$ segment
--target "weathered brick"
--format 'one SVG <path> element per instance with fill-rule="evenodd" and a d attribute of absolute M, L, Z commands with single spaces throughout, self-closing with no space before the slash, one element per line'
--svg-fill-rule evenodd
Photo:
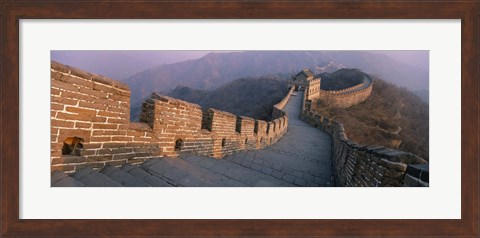
<path fill-rule="evenodd" d="M 76 92 L 74 93 L 75 92 L 66 91 L 62 91 L 61 93 L 61 97 L 64 98 L 76 99 L 88 102 L 92 102 L 94 101 L 94 97 L 87 95 L 80 94 Z"/>
<path fill-rule="evenodd" d="M 78 170 L 88 166 L 88 167 L 92 168 L 97 169 L 103 168 L 105 164 L 105 162 L 89 162 L 87 163 L 75 165 L 75 170 Z"/>
<path fill-rule="evenodd" d="M 113 106 L 116 107 L 120 105 L 121 104 L 117 101 L 115 101 L 107 99 L 97 98 L 96 100 L 95 98 L 95 103 L 102 104 L 109 106 Z"/>
<path fill-rule="evenodd" d="M 75 85 L 63 82 L 53 79 L 51 81 L 51 87 L 54 88 L 66 90 L 70 91 L 75 92 L 79 91 L 79 87 Z"/>
<path fill-rule="evenodd" d="M 103 148 L 122 148 L 126 147 L 127 143 L 120 143 L 117 142 L 113 143 L 104 143 L 102 147 Z"/>
<path fill-rule="evenodd" d="M 94 130 L 92 134 L 92 135 L 97 136 L 117 135 L 121 135 L 125 136 L 126 135 L 126 131 L 109 130 Z"/>
<path fill-rule="evenodd" d="M 66 109 L 67 112 L 70 112 L 79 114 L 92 116 L 96 115 L 96 110 L 80 108 L 76 107 L 67 106 Z"/>
<path fill-rule="evenodd" d="M 134 152 L 143 152 L 147 153 L 146 152 L 150 153 L 151 152 L 151 148 L 149 147 L 145 147 L 141 148 L 134 148 Z"/>
<path fill-rule="evenodd" d="M 83 122 L 75 122 L 75 128 L 91 128 L 92 124 L 91 123 Z"/>
<path fill-rule="evenodd" d="M 108 107 L 105 105 L 92 103 L 81 101 L 80 100 L 78 104 L 79 106 L 80 107 L 93 109 L 104 110 Z"/>
<path fill-rule="evenodd" d="M 109 136 L 101 136 L 103 137 L 97 136 L 92 136 L 90 139 L 91 142 L 111 142 L 111 137 Z"/>
<path fill-rule="evenodd" d="M 104 124 L 96 123 L 94 124 L 93 125 L 93 129 L 118 129 L 118 125 L 116 124 Z"/>
<path fill-rule="evenodd" d="M 113 112 L 120 113 L 124 114 L 129 113 L 129 107 L 115 107 L 109 106 L 107 109 L 108 112 Z"/>
<path fill-rule="evenodd" d="M 51 103 L 51 110 L 62 111 L 64 110 L 64 105 L 55 103 Z"/>
<path fill-rule="evenodd" d="M 109 93 L 108 98 L 115 101 L 124 102 L 129 102 L 130 100 L 131 99 L 127 96 L 120 95 L 116 94 L 110 94 Z"/>
<path fill-rule="evenodd" d="M 69 120 L 76 121 L 90 121 L 91 117 L 92 116 L 87 115 L 71 114 L 64 113 L 62 112 L 58 112 L 56 118 L 59 119 Z"/>
<path fill-rule="evenodd" d="M 132 137 L 128 137 L 124 136 L 125 137 L 119 136 L 112 136 L 112 141 L 123 141 L 121 142 L 126 141 L 128 142 L 133 140 L 133 138 Z"/>
<path fill-rule="evenodd" d="M 111 150 L 113 154 L 116 154 L 129 153 L 133 152 L 133 148 L 114 148 Z"/>
<path fill-rule="evenodd" d="M 53 95 L 60 95 L 60 91 L 61 92 L 59 89 L 55 88 L 51 88 L 50 94 Z"/>
<path fill-rule="evenodd" d="M 104 161 L 108 161 L 112 160 L 112 155 L 96 155 L 94 156 L 88 156 L 87 158 L 87 162 L 95 162 Z"/>
<path fill-rule="evenodd" d="M 81 154 L 84 156 L 96 155 L 96 150 L 92 149 L 84 149 L 83 153 Z"/>
<path fill-rule="evenodd" d="M 57 158 L 52 160 L 51 164 L 53 165 L 60 164 L 64 164 L 81 163 L 86 162 L 86 158 L 85 157 L 75 156 L 62 156 L 61 158 Z"/>
<path fill-rule="evenodd" d="M 112 149 L 104 148 L 106 149 L 100 149 L 96 151 L 96 155 L 111 155 L 112 153 Z"/>
<path fill-rule="evenodd" d="M 150 157 L 151 155 L 151 153 L 145 152 L 138 152 L 133 154 L 135 155 L 133 156 L 138 157 Z"/>
<path fill-rule="evenodd" d="M 76 105 L 80 102 L 79 101 L 75 99 L 71 99 L 59 97 L 51 97 L 51 102 L 52 102 L 63 105 Z"/>
<path fill-rule="evenodd" d="M 127 160 L 115 160 L 113 161 L 109 161 L 105 163 L 112 166 L 116 166 L 123 165 L 127 163 Z"/>
<path fill-rule="evenodd" d="M 154 139 L 150 137 L 135 137 L 134 136 L 133 141 L 138 142 L 149 142 L 154 141 Z"/>
<path fill-rule="evenodd" d="M 74 127 L 74 122 L 61 120 L 51 119 L 51 126 L 54 127 L 63 127 L 70 128 Z"/>
<path fill-rule="evenodd" d="M 97 83 L 95 83 L 93 87 L 94 90 L 110 93 L 114 94 L 118 90 L 116 90 L 111 86 L 103 84 Z"/>
<path fill-rule="evenodd" d="M 132 153 L 128 154 L 117 154 L 113 156 L 113 160 L 128 159 L 130 159 L 134 157 L 136 155 Z"/>
<path fill-rule="evenodd" d="M 102 147 L 102 144 L 100 143 L 87 143 L 85 144 L 84 145 L 84 149 L 97 149 Z"/>
<path fill-rule="evenodd" d="M 51 168 L 52 173 L 54 171 L 73 171 L 75 170 L 75 166 L 73 165 L 52 165 Z"/>
<path fill-rule="evenodd" d="M 108 94 L 104 92 L 98 91 L 88 88 L 80 88 L 79 91 L 81 93 L 87 94 L 95 98 L 107 98 L 108 96 Z"/>
<path fill-rule="evenodd" d="M 73 76 L 66 75 L 65 77 L 61 77 L 63 78 L 61 79 L 67 83 L 78 85 L 84 87 L 91 88 L 93 87 L 93 83 L 91 80 L 75 77 L 71 77 Z"/>
<path fill-rule="evenodd" d="M 106 122 L 107 118 L 105 117 L 101 117 L 97 116 L 92 118 L 91 117 L 91 122 Z"/>
<path fill-rule="evenodd" d="M 120 113 L 115 112 L 99 111 L 98 114 L 100 116 L 110 117 L 119 118 L 124 117 L 121 115 L 125 115 Z"/>
<path fill-rule="evenodd" d="M 128 131 L 127 134 L 128 136 L 143 137 L 145 134 L 145 132 L 141 131 Z"/>
<path fill-rule="evenodd" d="M 109 118 L 108 118 L 107 121 L 107 123 L 113 123 L 120 124 L 124 124 L 128 123 L 128 120 L 126 119 Z"/>
<path fill-rule="evenodd" d="M 128 159 L 128 163 L 131 164 L 137 164 L 145 162 L 145 158 L 131 158 L 133 159 Z"/>

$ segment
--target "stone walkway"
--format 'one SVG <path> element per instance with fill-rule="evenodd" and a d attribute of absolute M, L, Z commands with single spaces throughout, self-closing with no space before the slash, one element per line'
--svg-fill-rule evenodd
<path fill-rule="evenodd" d="M 299 186 L 333 186 L 332 182 L 331 145 L 331 140 L 329 135 L 323 131 L 312 127 L 298 118 L 300 113 L 303 96 L 303 92 L 297 92 L 297 96 L 291 97 L 284 109 L 289 116 L 288 132 L 274 144 L 264 149 L 260 150 L 241 152 L 225 157 L 225 159 L 263 173 L 293 184 Z"/>
<path fill-rule="evenodd" d="M 108 166 L 97 172 L 90 168 L 84 168 L 69 176 L 61 172 L 53 172 L 52 177 L 52 186 L 89 186 L 93 187 L 130 186 L 142 187 L 149 186 L 225 187 L 278 187 L 301 186 L 333 186 L 331 163 L 331 140 L 328 134 L 312 127 L 298 118 L 300 113 L 303 96 L 303 92 L 297 92 L 297 96 L 292 96 L 284 109 L 289 116 L 288 132 L 274 144 L 264 149 L 240 152 L 227 156 L 222 159 L 217 159 L 189 154 L 183 154 L 178 158 L 164 158 L 152 159 L 138 166 L 125 165 L 120 168 Z"/>

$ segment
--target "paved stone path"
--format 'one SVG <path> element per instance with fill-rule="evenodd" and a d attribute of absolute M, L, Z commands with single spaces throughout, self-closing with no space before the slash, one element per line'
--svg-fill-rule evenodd
<path fill-rule="evenodd" d="M 97 172 L 90 168 L 84 168 L 69 176 L 61 172 L 53 172 L 52 177 L 52 186 L 89 186 L 93 187 L 132 186 L 140 187 L 151 186 L 226 187 L 277 187 L 300 186 L 333 186 L 331 163 L 331 140 L 328 134 L 312 127 L 298 118 L 300 113 L 303 96 L 303 92 L 297 92 L 297 96 L 292 96 L 284 109 L 289 116 L 289 125 L 287 133 L 274 144 L 264 149 L 240 152 L 227 156 L 222 159 L 217 159 L 189 154 L 183 154 L 179 158 L 164 158 L 152 159 L 138 166 L 126 165 L 119 168 L 108 166 Z"/>
<path fill-rule="evenodd" d="M 298 118 L 300 113 L 303 96 L 303 92 L 297 92 L 297 96 L 291 97 L 284 109 L 289 116 L 288 132 L 274 144 L 264 149 L 260 150 L 241 152 L 225 157 L 225 159 L 263 173 L 268 174 L 274 177 L 298 186 L 332 186 L 331 141 L 330 137 L 326 132 L 312 127 Z"/>

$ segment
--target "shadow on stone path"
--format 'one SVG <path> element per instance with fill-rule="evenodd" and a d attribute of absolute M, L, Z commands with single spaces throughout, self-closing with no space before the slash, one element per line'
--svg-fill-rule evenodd
<path fill-rule="evenodd" d="M 162 158 L 152 159 L 138 166 L 126 165 L 119 168 L 108 166 L 99 171 L 95 171 L 91 168 L 87 167 L 78 171 L 70 176 L 58 171 L 52 172 L 52 186 L 86 186 L 93 187 L 130 186 L 135 187 L 158 186 L 216 187 L 279 187 L 302 186 L 333 186 L 331 166 L 331 140 L 328 134 L 318 129 L 312 127 L 298 118 L 300 113 L 303 96 L 303 92 L 297 92 L 298 96 L 292 96 L 284 109 L 289 116 L 288 132 L 273 145 L 261 150 L 257 150 L 238 152 L 220 159 L 198 156 L 191 154 L 183 154 L 178 158 Z"/>
<path fill-rule="evenodd" d="M 329 135 L 323 131 L 312 127 L 298 118 L 300 113 L 303 96 L 303 92 L 297 92 L 297 96 L 292 96 L 284 109 L 289 116 L 288 132 L 274 144 L 264 149 L 244 152 L 239 152 L 224 158 L 235 163 L 272 176 L 283 181 L 299 186 L 333 186 L 331 156 L 331 140 Z"/>

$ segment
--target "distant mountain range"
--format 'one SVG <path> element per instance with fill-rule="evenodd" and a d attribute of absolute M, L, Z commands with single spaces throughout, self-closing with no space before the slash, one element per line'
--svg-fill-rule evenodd
<path fill-rule="evenodd" d="M 253 77 L 237 79 L 213 90 L 201 90 L 195 89 L 185 86 L 178 86 L 167 95 L 176 98 L 198 104 L 205 109 L 210 108 L 214 108 L 232 113 L 238 115 L 267 120 L 269 119 L 272 111 L 272 106 L 282 100 L 288 90 L 286 81 L 286 75 L 282 76 L 273 76 Z M 140 113 L 140 107 L 136 107 L 132 109 L 132 120 L 137 120 Z"/>
<path fill-rule="evenodd" d="M 314 69 L 315 70 L 320 74 L 323 73 L 332 73 L 338 70 L 344 68 L 348 68 L 343 65 L 335 62 L 331 61 L 330 62 L 326 62 L 322 64 L 316 65 Z"/>
<path fill-rule="evenodd" d="M 369 74 L 375 75 L 391 83 L 414 90 L 428 89 L 428 72 L 412 66 L 401 63 L 385 55 L 371 53 L 363 51 L 245 51 L 246 52 L 210 53 L 199 59 L 185 61 L 177 63 L 161 65 L 135 74 L 124 81 L 129 85 L 132 91 L 132 105 L 138 104 L 151 93 L 155 91 L 169 92 L 180 85 L 202 90 L 213 90 L 236 79 L 244 77 L 258 77 L 264 75 L 281 73 L 288 74 L 296 73 L 304 68 L 310 68 L 316 73 L 322 72 L 323 68 L 328 72 L 334 70 L 326 68 L 339 65 L 351 68 L 357 68 Z"/>

